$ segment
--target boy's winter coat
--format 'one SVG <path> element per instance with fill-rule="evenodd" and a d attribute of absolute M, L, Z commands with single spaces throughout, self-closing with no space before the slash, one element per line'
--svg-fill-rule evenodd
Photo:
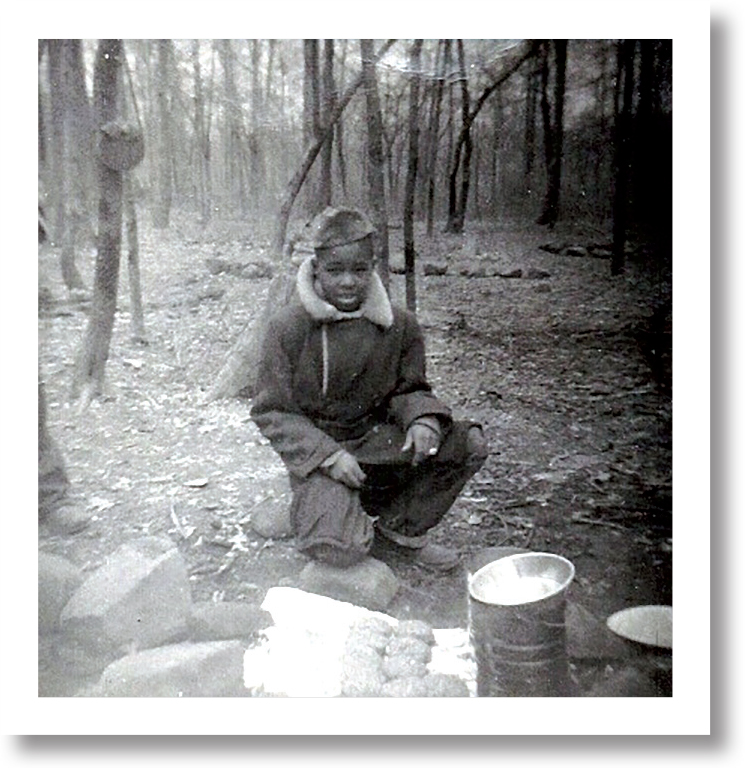
<path fill-rule="evenodd" d="M 433 395 L 425 374 L 424 340 L 414 314 L 392 306 L 376 273 L 367 299 L 359 311 L 344 314 L 318 296 L 313 284 L 312 262 L 308 260 L 298 269 L 297 298 L 277 313 L 268 324 L 258 378 L 258 392 L 252 407 L 252 418 L 284 461 L 291 474 L 304 479 L 341 448 L 352 451 L 361 463 L 394 464 L 404 461 L 401 450 L 407 427 L 420 416 L 436 416 L 445 428 L 451 423 L 451 411 Z"/>

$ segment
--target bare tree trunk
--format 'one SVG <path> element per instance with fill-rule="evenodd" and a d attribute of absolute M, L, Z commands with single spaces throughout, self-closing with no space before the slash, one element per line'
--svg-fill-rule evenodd
<path fill-rule="evenodd" d="M 194 103 L 195 113 L 194 113 L 196 141 L 198 205 L 200 213 L 200 222 L 204 227 L 211 219 L 211 204 L 208 191 L 209 155 L 209 140 L 207 135 L 205 119 L 205 107 L 200 58 L 200 49 L 199 40 L 194 39 L 192 43 L 192 63 L 194 71 L 194 86 L 195 90 Z"/>
<path fill-rule="evenodd" d="M 566 76 L 567 40 L 553 40 L 555 66 L 553 119 L 549 119 L 548 141 L 550 145 L 549 158 L 547 169 L 547 186 L 543 209 L 537 223 L 546 224 L 552 227 L 558 219 L 560 194 L 563 147 L 563 117 Z"/>
<path fill-rule="evenodd" d="M 525 189 L 529 198 L 532 193 L 532 180 L 535 157 L 535 130 L 537 97 L 540 80 L 539 73 L 535 67 L 529 67 L 526 71 L 526 98 L 524 140 L 524 171 Z"/>
<path fill-rule="evenodd" d="M 443 49 L 437 72 L 437 80 L 432 102 L 429 131 L 430 137 L 429 148 L 430 152 L 429 161 L 429 173 L 427 195 L 426 217 L 427 235 L 432 237 L 434 229 L 434 209 L 437 172 L 437 165 L 439 146 L 439 133 L 442 99 L 444 90 L 445 78 L 450 62 L 450 40 L 439 41 Z"/>
<path fill-rule="evenodd" d="M 463 144 L 463 159 L 462 163 L 460 195 L 455 195 L 455 213 L 454 220 L 448 224 L 448 231 L 460 233 L 463 231 L 467 206 L 470 181 L 470 171 L 473 146 L 470 129 L 465 133 L 465 140 Z M 463 126 L 468 123 L 470 111 L 470 97 L 466 72 L 465 59 L 463 40 L 459 38 L 457 42 L 459 73 L 461 88 L 461 104 Z M 451 179 L 451 184 L 455 184 L 455 179 Z"/>
<path fill-rule="evenodd" d="M 259 212 L 265 186 L 261 134 L 261 115 L 264 108 L 264 102 L 260 82 L 261 41 L 253 39 L 251 43 L 251 125 L 249 141 L 250 163 L 250 197 L 254 214 Z"/>
<path fill-rule="evenodd" d="M 43 39 L 38 39 L 38 58 L 39 74 L 38 97 L 38 153 L 39 169 L 45 168 L 47 161 L 47 147 L 46 124 L 44 117 L 44 106 L 42 97 L 41 78 L 41 68 L 44 52 L 47 48 L 47 40 Z"/>
<path fill-rule="evenodd" d="M 375 246 L 375 253 L 378 260 L 380 273 L 386 287 L 389 285 L 389 257 L 388 220 L 385 189 L 384 162 L 382 128 L 382 119 L 374 60 L 374 45 L 371 39 L 360 40 L 362 71 L 366 98 L 368 167 L 369 201 L 373 222 L 376 229 Z"/>
<path fill-rule="evenodd" d="M 324 122 L 332 115 L 336 96 L 335 91 L 333 72 L 334 50 L 334 41 L 327 38 L 324 42 L 324 50 L 322 76 L 322 99 Z M 326 130 L 327 137 L 323 145 L 321 153 L 321 168 L 319 190 L 319 200 L 322 208 L 332 205 L 332 174 L 333 152 L 333 130 Z M 328 125 L 323 126 L 328 129 Z"/>
<path fill-rule="evenodd" d="M 337 122 L 335 132 L 336 136 L 337 158 L 337 164 L 343 199 L 347 199 L 347 175 L 344 146 L 344 121 L 341 117 Z M 337 79 L 337 89 L 344 86 L 346 63 L 347 41 L 344 41 L 341 56 L 339 70 L 339 76 Z"/>
<path fill-rule="evenodd" d="M 61 244 L 65 225 L 65 203 L 67 197 L 65 187 L 66 180 L 65 167 L 65 108 L 64 87 L 65 83 L 63 71 L 64 63 L 64 40 L 50 39 L 47 46 L 48 54 L 48 72 L 50 96 L 51 150 L 51 175 L 50 191 L 52 195 L 53 213 L 50 217 L 52 224 L 52 241 L 56 244 Z M 63 265 L 63 279 L 66 278 Z"/>
<path fill-rule="evenodd" d="M 248 203 L 246 186 L 242 121 L 242 113 L 235 80 L 234 65 L 234 55 L 230 39 L 221 40 L 218 49 L 224 74 L 225 88 L 225 172 L 226 176 L 223 194 L 227 194 L 228 198 L 227 208 L 233 212 L 245 216 L 248 212 Z"/>
<path fill-rule="evenodd" d="M 419 147 L 419 97 L 421 77 L 421 53 L 423 41 L 417 38 L 412 45 L 410 56 L 410 82 L 408 159 L 403 218 L 406 301 L 407 308 L 411 311 L 416 312 L 416 291 L 414 221 L 414 209 Z"/>
<path fill-rule="evenodd" d="M 131 326 L 131 338 L 135 341 L 142 343 L 147 343 L 144 322 L 139 261 L 139 245 L 134 183 L 132 176 L 128 172 L 124 181 L 125 220 L 128 250 L 128 269 L 130 296 Z"/>
<path fill-rule="evenodd" d="M 99 234 L 93 297 L 89 321 L 76 368 L 76 373 L 73 385 L 73 398 L 80 397 L 80 410 L 85 409 L 93 397 L 101 393 L 115 316 L 121 243 L 122 219 L 122 173 L 109 168 L 99 161 L 98 165 L 100 190 L 99 209 Z M 94 77 L 94 93 L 96 124 L 102 125 L 117 118 L 118 71 L 124 54 L 121 40 L 101 40 L 98 45 Z"/>
<path fill-rule="evenodd" d="M 153 225 L 157 228 L 168 228 L 170 220 L 170 212 L 172 200 L 172 186 L 170 140 L 171 126 L 168 89 L 170 80 L 169 73 L 170 62 L 169 57 L 171 40 L 157 40 L 158 65 L 157 78 L 157 92 L 159 135 L 157 163 L 158 163 L 158 189 L 153 218 Z"/>
<path fill-rule="evenodd" d="M 635 40 L 623 40 L 618 43 L 617 74 L 617 86 L 615 104 L 616 126 L 615 130 L 614 201 L 613 243 L 611 263 L 611 274 L 615 276 L 625 272 L 625 247 L 628 213 L 628 198 L 632 102 L 634 82 L 634 62 Z"/>
<path fill-rule="evenodd" d="M 306 149 L 317 141 L 321 129 L 320 122 L 320 100 L 318 39 L 304 39 L 303 43 L 304 65 L 303 96 L 303 130 L 304 148 Z M 311 173 L 310 167 L 308 171 L 309 176 L 303 197 L 303 207 L 306 214 L 313 215 L 319 212 L 322 207 L 318 202 L 318 182 L 316 172 Z"/>
<path fill-rule="evenodd" d="M 90 179 L 87 169 L 87 159 L 91 154 L 91 130 L 80 47 L 80 41 L 72 40 L 55 41 L 59 63 L 58 81 L 61 116 L 59 155 L 58 197 L 57 208 L 58 221 L 57 242 L 61 247 L 60 263 L 63 280 L 69 292 L 85 292 L 85 286 L 76 264 L 76 253 L 79 231 L 83 222 L 86 205 L 86 184 Z"/>

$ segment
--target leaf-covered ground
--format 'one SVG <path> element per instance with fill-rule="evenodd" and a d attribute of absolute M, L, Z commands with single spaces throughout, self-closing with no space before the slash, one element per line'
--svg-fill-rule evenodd
<path fill-rule="evenodd" d="M 577 566 L 570 596 L 600 617 L 635 604 L 671 603 L 672 518 L 671 453 L 671 401 L 664 354 L 668 328 L 649 325 L 654 308 L 669 298 L 669 277 L 639 250 L 630 255 L 626 275 L 612 279 L 608 259 L 548 253 L 541 244 L 603 242 L 605 233 L 559 226 L 551 233 L 535 226 L 471 227 L 465 236 L 418 237 L 419 264 L 447 262 L 446 276 L 418 276 L 419 316 L 427 337 L 429 374 L 437 393 L 454 408 L 456 416 L 480 419 L 491 443 L 491 455 L 435 534 L 467 555 L 495 544 L 521 546 L 565 555 Z M 141 261 L 148 345 L 130 340 L 126 256 L 120 280 L 120 304 L 107 369 L 107 392 L 80 415 L 68 401 L 74 361 L 87 321 L 87 302 L 69 299 L 60 281 L 58 252 L 45 247 L 40 256 L 39 356 L 48 398 L 50 429 L 66 456 L 74 503 L 95 516 L 89 529 L 73 537 L 41 535 L 40 548 L 66 556 L 89 571 L 127 539 L 144 533 L 168 535 L 178 544 L 189 565 L 195 599 L 261 601 L 268 587 L 293 581 L 307 561 L 287 540 L 263 539 L 249 529 L 250 515 L 262 505 L 288 503 L 283 467 L 249 419 L 249 404 L 235 399 L 206 403 L 204 396 L 237 334 L 261 309 L 270 280 L 240 277 L 235 269 L 216 273 L 215 258 L 234 264 L 271 259 L 267 239 L 250 227 L 216 227 L 203 234 L 187 221 L 175 220 L 166 233 L 141 226 Z M 396 616 L 421 618 L 437 626 L 465 626 L 467 603 L 464 573 L 435 577 L 414 567 L 399 568 L 402 588 L 391 609 Z M 79 255 L 78 266 L 91 286 L 94 253 Z M 392 275 L 393 300 L 403 300 L 403 276 Z M 400 230 L 393 230 L 393 252 L 400 252 Z M 522 277 L 502 277 L 519 269 Z"/>

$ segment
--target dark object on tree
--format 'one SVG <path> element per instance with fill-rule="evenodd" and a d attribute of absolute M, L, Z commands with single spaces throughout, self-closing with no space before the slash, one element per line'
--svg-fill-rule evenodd
<path fill-rule="evenodd" d="M 143 160 L 145 149 L 144 136 L 130 73 L 125 58 L 123 64 L 128 81 L 129 89 L 122 89 L 122 115 L 100 126 L 99 144 L 100 158 L 101 162 L 112 170 L 123 172 L 130 170 L 138 165 Z"/>
<path fill-rule="evenodd" d="M 118 121 L 112 121 L 102 126 L 100 130 L 100 159 L 102 163 L 112 170 L 123 172 L 136 167 L 144 157 L 144 136 L 140 127 L 129 123 Z"/>

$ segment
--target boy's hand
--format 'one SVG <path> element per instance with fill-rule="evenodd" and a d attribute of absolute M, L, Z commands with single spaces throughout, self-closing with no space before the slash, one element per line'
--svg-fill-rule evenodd
<path fill-rule="evenodd" d="M 440 435 L 435 429 L 420 422 L 415 421 L 408 429 L 402 451 L 403 452 L 413 449 L 412 465 L 417 465 L 423 461 L 436 455 L 440 446 Z"/>
<path fill-rule="evenodd" d="M 359 489 L 366 478 L 365 474 L 354 456 L 345 450 L 341 450 L 332 456 L 332 460 L 329 464 L 322 466 L 322 470 L 333 479 L 346 485 L 354 489 Z"/>

